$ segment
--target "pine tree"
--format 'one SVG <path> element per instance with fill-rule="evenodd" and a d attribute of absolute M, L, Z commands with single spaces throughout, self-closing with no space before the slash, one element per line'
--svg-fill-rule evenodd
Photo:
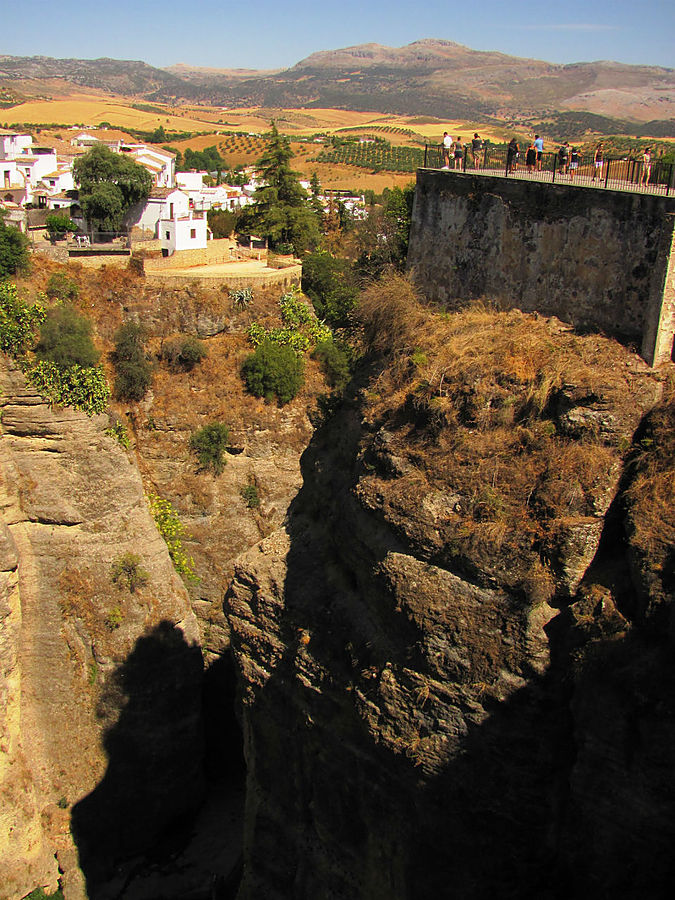
<path fill-rule="evenodd" d="M 272 121 L 272 129 L 265 152 L 258 162 L 259 173 L 264 183 L 254 194 L 254 203 L 243 211 L 239 228 L 241 232 L 248 230 L 268 239 L 272 248 L 279 248 L 285 245 L 292 245 L 295 253 L 300 254 L 316 246 L 319 240 L 317 216 L 309 204 L 307 194 L 297 180 L 297 174 L 291 170 L 290 161 L 293 156 L 288 137 L 280 134 Z"/>

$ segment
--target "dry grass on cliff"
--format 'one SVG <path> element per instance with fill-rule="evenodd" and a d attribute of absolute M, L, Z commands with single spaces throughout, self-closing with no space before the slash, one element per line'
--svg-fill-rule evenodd
<path fill-rule="evenodd" d="M 488 549 L 525 556 L 521 565 L 536 564 L 530 549 L 539 545 L 544 559 L 554 557 L 572 522 L 579 524 L 603 513 L 641 415 L 654 402 L 654 381 L 646 366 L 617 343 L 597 335 L 580 337 L 558 321 L 515 312 L 498 312 L 481 305 L 450 315 L 423 308 L 406 279 L 396 278 L 382 290 L 371 286 L 360 308 L 366 347 L 383 355 L 384 369 L 371 381 L 366 417 L 395 436 L 390 452 L 414 462 L 414 473 L 386 486 L 393 503 L 410 508 L 418 507 L 426 490 L 457 498 L 446 517 L 446 540 L 460 551 L 474 555 Z"/>
<path fill-rule="evenodd" d="M 628 494 L 630 514 L 633 530 L 631 537 L 632 543 L 645 557 L 653 560 L 656 571 L 673 581 L 670 588 L 675 590 L 675 384 L 671 384 L 663 401 L 650 417 L 645 434 L 641 440 L 641 450 L 635 461 L 634 475 Z M 665 570 L 670 567 L 670 576 Z"/>

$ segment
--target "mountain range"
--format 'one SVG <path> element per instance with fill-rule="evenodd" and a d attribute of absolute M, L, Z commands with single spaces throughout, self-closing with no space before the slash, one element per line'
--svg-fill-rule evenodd
<path fill-rule="evenodd" d="M 32 57 L 0 56 L 0 90 L 20 96 L 22 79 L 61 79 L 78 86 L 163 102 L 199 102 L 222 106 L 249 105 L 288 107 L 329 107 L 447 118 L 471 118 L 544 116 L 553 112 L 576 110 L 642 123 L 675 119 L 675 69 L 604 61 L 561 64 L 474 50 L 451 41 L 426 39 L 398 48 L 370 44 L 314 53 L 288 69 L 276 71 L 201 68 L 180 63 L 162 70 L 140 61 L 65 59 L 36 56 Z"/>

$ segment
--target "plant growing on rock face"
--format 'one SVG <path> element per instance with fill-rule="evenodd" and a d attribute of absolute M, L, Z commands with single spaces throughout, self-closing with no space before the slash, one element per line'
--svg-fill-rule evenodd
<path fill-rule="evenodd" d="M 98 363 L 100 356 L 92 341 L 92 323 L 71 305 L 55 306 L 48 311 L 40 329 L 40 338 L 35 348 L 35 353 L 38 359 L 50 361 L 62 370 L 71 366 L 94 367 Z"/>
<path fill-rule="evenodd" d="M 247 508 L 251 509 L 258 508 L 260 504 L 260 499 L 256 483 L 250 483 L 241 489 L 241 495 L 246 504 Z"/>
<path fill-rule="evenodd" d="M 121 326 L 114 335 L 115 348 L 112 354 L 112 358 L 117 372 L 114 389 L 116 397 L 121 400 L 138 401 L 142 399 L 150 386 L 152 374 L 152 366 L 146 357 L 144 347 L 145 331 L 141 325 L 132 322 L 128 322 Z"/>
<path fill-rule="evenodd" d="M 246 288 L 242 289 L 229 290 L 229 297 L 234 307 L 239 310 L 244 310 L 249 306 L 253 299 L 253 294 L 251 288 Z"/>
<path fill-rule="evenodd" d="M 227 447 L 229 435 L 229 428 L 223 423 L 210 423 L 194 432 L 189 439 L 189 447 L 196 454 L 201 468 L 212 472 L 217 475 L 221 474 L 225 466 L 225 460 L 223 455 Z"/>
<path fill-rule="evenodd" d="M 71 301 L 76 299 L 79 295 L 79 288 L 76 282 L 63 272 L 58 272 L 51 275 L 47 281 L 46 290 L 47 296 L 62 301 Z"/>
<path fill-rule="evenodd" d="M 154 494 L 149 494 L 147 498 L 153 519 L 160 534 L 166 543 L 171 560 L 178 574 L 188 581 L 200 581 L 199 577 L 194 572 L 194 559 L 188 556 L 183 547 L 182 538 L 186 530 L 171 502 Z"/>
<path fill-rule="evenodd" d="M 44 321 L 46 314 L 44 307 L 39 303 L 30 305 L 19 297 L 16 285 L 9 282 L 0 282 L 0 350 L 13 357 L 21 356 L 31 348 L 35 341 L 39 325 Z"/>
<path fill-rule="evenodd" d="M 106 431 L 106 434 L 112 437 L 121 445 L 123 449 L 128 450 L 130 447 L 130 442 L 127 430 L 124 424 L 118 420 L 113 423 Z"/>
<path fill-rule="evenodd" d="M 106 626 L 110 631 L 113 631 L 120 627 L 123 621 L 123 612 L 119 606 L 113 606 L 107 615 L 105 620 Z"/>
<path fill-rule="evenodd" d="M 112 564 L 111 573 L 112 580 L 117 586 L 121 588 L 126 585 L 129 591 L 133 593 L 138 589 L 146 585 L 150 576 L 141 566 L 141 558 L 134 553 L 128 552 Z"/>
<path fill-rule="evenodd" d="M 180 371 L 190 371 L 207 356 L 208 352 L 203 342 L 193 336 L 180 337 L 166 342 L 162 350 L 162 357 L 167 363 L 170 369 L 175 372 Z"/>
<path fill-rule="evenodd" d="M 304 382 L 304 370 L 303 359 L 290 347 L 265 341 L 244 362 L 242 368 L 242 376 L 250 393 L 270 400 L 276 396 L 280 403 L 287 403 L 295 397 Z"/>

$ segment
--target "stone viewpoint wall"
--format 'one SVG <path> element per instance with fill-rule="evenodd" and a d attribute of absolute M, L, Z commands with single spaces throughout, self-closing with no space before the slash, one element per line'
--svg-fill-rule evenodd
<path fill-rule="evenodd" d="M 504 307 L 555 315 L 583 330 L 596 330 L 639 345 L 644 359 L 655 366 L 671 357 L 675 324 L 675 199 L 562 184 L 553 184 L 432 170 L 418 170 L 407 266 L 415 271 L 429 299 L 454 307 L 476 298 L 485 298 Z"/>

